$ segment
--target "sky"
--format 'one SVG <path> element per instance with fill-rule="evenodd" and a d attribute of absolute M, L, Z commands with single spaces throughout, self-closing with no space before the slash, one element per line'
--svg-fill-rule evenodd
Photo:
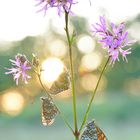
<path fill-rule="evenodd" d="M 37 35 L 44 34 L 46 30 L 50 19 L 52 19 L 56 22 L 61 20 L 62 21 L 57 28 L 59 28 L 59 26 L 64 26 L 62 25 L 64 24 L 60 25 L 63 21 L 63 15 L 62 17 L 58 17 L 56 11 L 51 9 L 47 13 L 45 17 L 43 12 L 38 13 L 39 7 L 35 6 L 37 4 L 37 0 L 9 0 L 3 1 L 5 0 L 0 0 L 0 41 L 15 41 L 20 40 L 29 35 L 33 36 Z M 102 14 L 104 15 L 111 20 L 115 22 L 121 22 L 133 17 L 137 15 L 140 11 L 139 4 L 140 6 L 140 0 L 115 0 L 117 1 L 109 0 L 91 0 L 91 6 L 88 0 L 79 0 L 79 3 L 74 5 L 73 8 L 74 13 L 79 16 L 82 16 L 88 19 L 90 25 L 91 24 L 98 21 L 98 16 Z"/>

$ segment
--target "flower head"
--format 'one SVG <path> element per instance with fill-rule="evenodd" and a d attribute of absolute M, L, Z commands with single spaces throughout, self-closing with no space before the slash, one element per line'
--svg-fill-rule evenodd
<path fill-rule="evenodd" d="M 93 27 L 92 31 L 94 34 L 94 35 L 98 34 L 101 38 L 99 41 L 99 43 L 102 43 L 103 45 L 102 47 L 107 49 L 110 57 L 111 57 L 111 63 L 113 63 L 113 65 L 116 61 L 117 59 L 119 62 L 119 55 L 122 55 L 123 60 L 125 60 L 127 62 L 126 54 L 127 55 L 131 53 L 131 48 L 125 49 L 127 45 L 128 46 L 131 45 L 135 42 L 133 41 L 129 41 L 128 38 L 128 33 L 129 32 L 125 31 L 125 25 L 126 24 L 122 23 L 118 26 L 117 26 L 113 23 L 110 24 L 110 27 L 107 26 L 106 21 L 104 17 L 100 17 L 100 23 L 96 23 L 96 24 L 91 26 Z"/>
<path fill-rule="evenodd" d="M 78 3 L 74 0 L 36 0 L 40 2 L 36 5 L 41 5 L 42 6 L 41 10 L 38 11 L 45 11 L 46 14 L 46 11 L 50 8 L 57 8 L 58 13 L 59 17 L 63 11 L 63 10 L 68 12 L 69 14 L 69 12 L 72 13 L 70 9 L 71 9 L 71 5 Z"/>
<path fill-rule="evenodd" d="M 24 55 L 19 54 L 15 56 L 15 60 L 10 59 L 9 61 L 10 61 L 13 67 L 11 68 L 7 68 L 5 69 L 9 71 L 4 73 L 7 74 L 12 74 L 14 78 L 15 82 L 16 80 L 16 84 L 17 86 L 19 82 L 19 78 L 22 77 L 22 79 L 26 84 L 28 83 L 27 80 L 28 78 L 32 78 L 26 73 L 28 69 L 29 70 L 32 68 L 29 66 L 29 62 L 27 60 L 26 56 Z"/>

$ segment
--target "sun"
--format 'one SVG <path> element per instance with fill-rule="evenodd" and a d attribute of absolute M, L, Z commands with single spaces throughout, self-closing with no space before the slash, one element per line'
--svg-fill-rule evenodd
<path fill-rule="evenodd" d="M 64 67 L 64 66 L 63 62 L 59 59 L 54 57 L 53 57 L 46 59 L 42 64 L 42 69 L 43 69 L 41 78 L 42 78 L 43 81 L 49 83 L 53 83 L 59 76 L 63 71 Z"/>

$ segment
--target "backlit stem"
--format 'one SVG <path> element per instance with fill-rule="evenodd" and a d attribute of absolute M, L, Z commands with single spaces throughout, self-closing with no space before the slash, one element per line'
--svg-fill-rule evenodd
<path fill-rule="evenodd" d="M 72 98 L 73 96 L 72 100 L 73 98 L 73 113 L 74 117 L 73 115 L 74 119 L 74 121 L 75 133 L 74 131 L 75 139 L 78 140 L 79 140 L 79 136 L 77 122 L 77 115 L 76 104 L 76 100 L 75 87 L 74 72 L 73 62 L 72 55 L 72 42 L 70 37 L 68 24 L 69 18 L 69 14 L 66 10 L 65 12 L 65 29 L 68 43 L 69 51 L 70 68 L 71 76 L 72 93 Z"/>
<path fill-rule="evenodd" d="M 49 93 L 49 89 L 46 88 L 43 83 L 41 79 L 41 72 L 38 74 L 36 73 L 38 77 L 40 83 L 42 87 L 45 91 L 49 97 L 50 99 L 51 97 L 52 102 L 53 100 L 50 94 Z M 60 111 L 56 105 L 55 103 L 55 105 L 58 110 L 60 116 L 63 120 L 64 122 L 68 127 L 71 131 L 73 134 L 74 132 L 72 128 L 66 119 L 66 118 Z"/>
<path fill-rule="evenodd" d="M 84 117 L 83 120 L 82 124 L 79 131 L 80 133 L 82 129 L 87 120 L 91 106 L 96 93 L 100 82 L 104 72 L 105 72 L 105 70 L 110 59 L 110 57 L 109 57 L 106 62 L 103 68 L 97 83 L 95 89 L 93 93 L 90 101 L 88 106 Z"/>

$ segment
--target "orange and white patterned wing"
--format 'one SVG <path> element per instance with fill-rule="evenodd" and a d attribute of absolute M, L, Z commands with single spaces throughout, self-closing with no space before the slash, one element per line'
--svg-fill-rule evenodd
<path fill-rule="evenodd" d="M 96 127 L 97 132 L 98 140 L 107 140 L 107 138 L 102 130 L 97 126 Z"/>

